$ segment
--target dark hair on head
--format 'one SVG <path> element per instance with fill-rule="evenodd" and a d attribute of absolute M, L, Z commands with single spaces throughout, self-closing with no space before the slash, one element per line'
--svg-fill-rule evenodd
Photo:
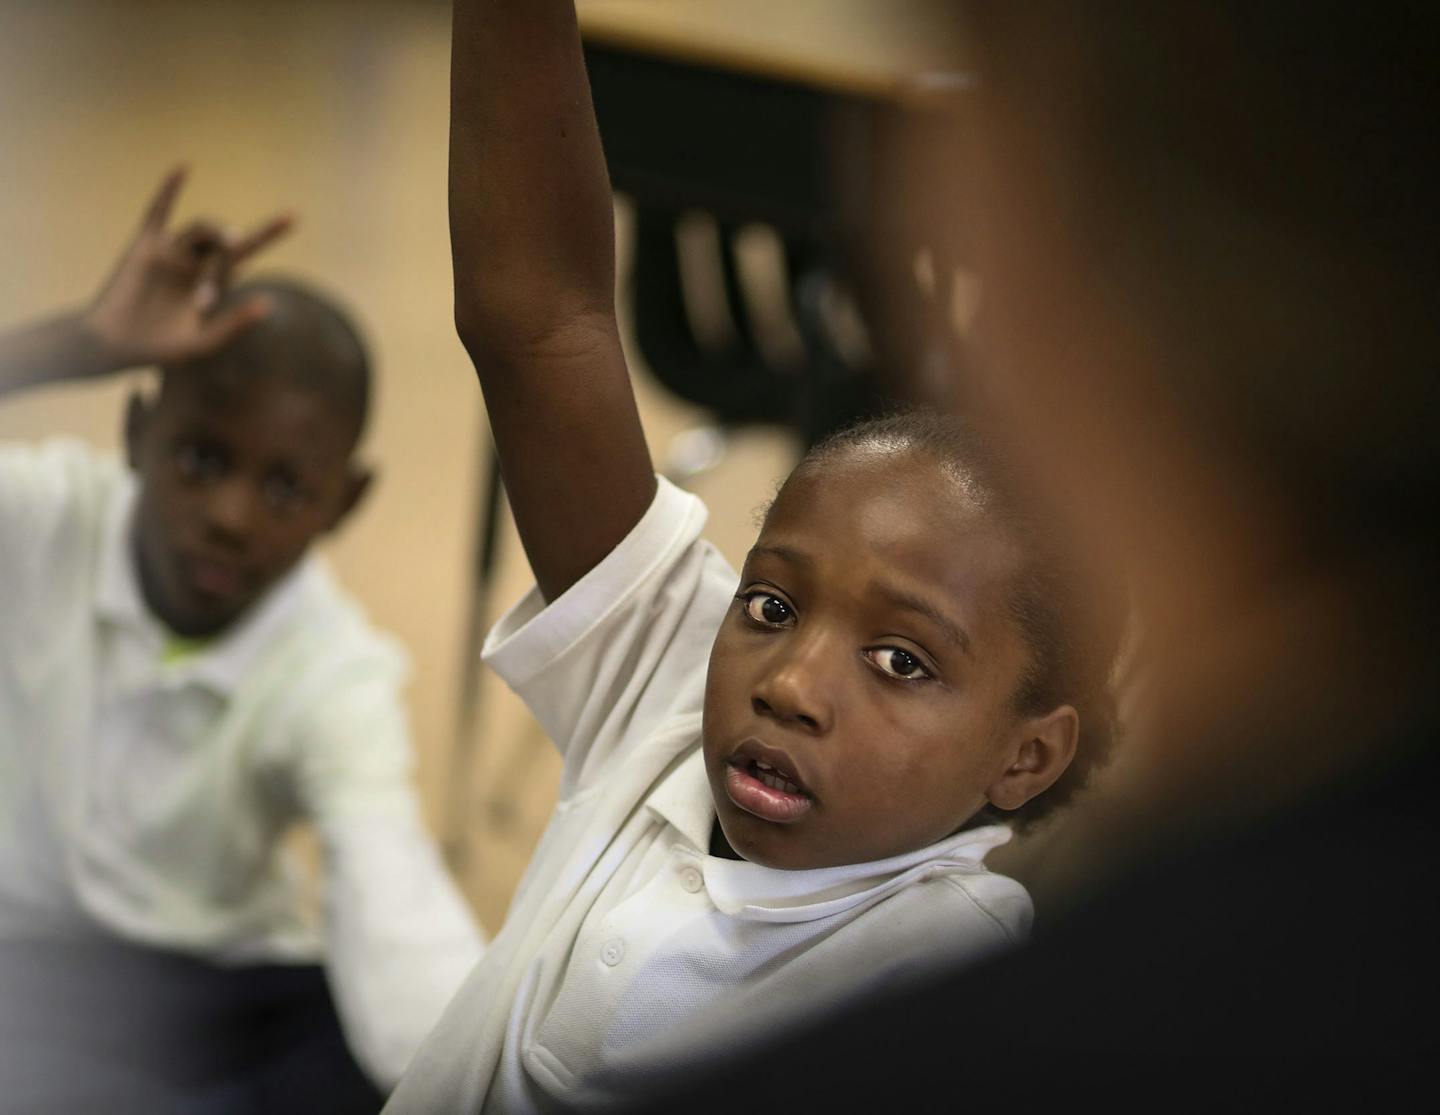
<path fill-rule="evenodd" d="M 966 486 L 983 509 L 1019 547 L 1023 565 L 1011 592 L 1010 608 L 1028 650 L 1028 660 L 1013 699 L 1018 715 L 1040 715 L 1068 702 L 1077 710 L 1080 726 L 1075 758 L 1054 785 L 1012 813 L 986 808 L 983 815 L 1008 822 L 1023 832 L 1070 801 L 1110 757 L 1121 731 L 1111 681 L 1123 626 L 1123 608 L 1091 570 L 1082 569 L 1029 503 L 1012 464 L 959 417 L 912 409 L 861 422 L 834 433 L 811 449 L 797 470 L 820 467 L 830 460 L 855 452 L 890 452 L 928 457 Z"/>
<path fill-rule="evenodd" d="M 269 377 L 316 392 L 325 397 L 339 417 L 353 424 L 353 439 L 358 442 L 368 416 L 372 374 L 367 348 L 353 319 L 333 299 L 307 284 L 288 278 L 261 278 L 240 284 L 226 292 L 216 309 L 216 313 L 259 295 L 269 300 L 270 312 L 215 354 L 192 363 L 193 370 L 211 367 L 242 367 L 247 375 Z"/>

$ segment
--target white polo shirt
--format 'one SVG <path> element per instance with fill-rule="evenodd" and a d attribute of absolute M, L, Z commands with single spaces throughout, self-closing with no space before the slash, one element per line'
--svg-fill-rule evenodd
<path fill-rule="evenodd" d="M 1019 941 L 1028 930 L 1032 905 L 1020 884 L 987 871 L 982 857 L 1010 837 L 1003 825 L 965 831 L 925 849 L 875 863 L 787 872 L 707 854 L 715 813 L 700 751 L 702 698 L 710 645 L 737 588 L 737 575 L 701 537 L 704 505 L 661 479 L 654 503 L 632 533 L 598 566 L 547 608 L 534 590 L 501 620 L 486 643 L 486 659 L 525 700 L 564 755 L 558 806 L 512 903 L 505 926 L 417 1055 L 386 1112 L 526 1111 L 617 1102 L 644 1088 L 652 1076 L 795 1016 Z"/>
<path fill-rule="evenodd" d="M 0 446 L 0 906 L 0 937 L 48 939 L 108 934 L 225 963 L 325 960 L 343 1027 L 360 1063 L 384 1086 L 394 1082 L 481 950 L 481 938 L 423 826 L 412 786 L 409 731 L 400 692 L 408 669 L 398 646 L 372 629 L 315 558 L 306 559 L 224 634 L 194 654 L 166 662 L 167 632 L 143 604 L 128 539 L 136 486 L 129 471 L 79 444 L 60 441 L 40 447 Z M 312 820 L 325 850 L 324 934 L 305 915 L 300 872 L 280 843 L 292 822 Z"/>

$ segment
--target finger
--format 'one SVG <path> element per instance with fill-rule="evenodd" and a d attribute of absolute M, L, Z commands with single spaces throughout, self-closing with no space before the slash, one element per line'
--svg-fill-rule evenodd
<path fill-rule="evenodd" d="M 195 256 L 193 265 L 192 280 L 195 284 L 193 298 L 197 310 L 204 315 L 214 308 L 229 285 L 233 265 L 224 242 Z"/>
<path fill-rule="evenodd" d="M 216 316 L 203 327 L 201 343 L 206 351 L 218 350 L 263 319 L 271 311 L 271 302 L 266 296 L 258 295 Z"/>
<path fill-rule="evenodd" d="M 215 222 L 205 219 L 198 219 L 189 224 L 173 238 L 170 245 L 172 253 L 177 259 L 196 262 L 227 249 L 232 235 Z"/>
<path fill-rule="evenodd" d="M 142 231 L 151 232 L 162 232 L 172 212 L 175 201 L 188 173 L 188 167 L 177 166 L 168 172 L 148 204 L 142 222 Z"/>
<path fill-rule="evenodd" d="M 221 291 L 221 283 L 214 277 L 207 277 L 199 282 L 195 289 L 193 302 L 197 311 L 203 315 L 209 313 L 219 300 Z"/>
<path fill-rule="evenodd" d="M 203 278 L 216 276 L 223 267 L 227 255 L 229 236 L 223 228 L 209 220 L 198 220 L 193 222 L 171 240 L 165 248 L 165 258 L 185 283 L 194 283 Z"/>
<path fill-rule="evenodd" d="M 230 246 L 230 259 L 232 264 L 238 263 L 255 254 L 289 232 L 294 224 L 294 216 L 290 214 L 280 214 L 269 219 L 244 236 L 237 239 Z"/>

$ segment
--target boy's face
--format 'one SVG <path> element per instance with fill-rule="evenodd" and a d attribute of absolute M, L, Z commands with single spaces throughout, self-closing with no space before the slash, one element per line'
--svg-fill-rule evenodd
<path fill-rule="evenodd" d="M 323 394 L 282 380 L 232 368 L 168 372 L 160 398 L 151 405 L 132 398 L 126 434 L 130 460 L 141 480 L 133 538 L 142 589 L 148 606 L 176 633 L 188 637 L 212 636 L 231 624 L 300 559 L 314 539 L 334 527 L 356 503 L 369 478 L 351 468 L 349 459 L 354 437 L 353 423 L 335 415 Z"/>
<path fill-rule="evenodd" d="M 1020 561 L 1016 548 L 959 483 L 933 462 L 909 453 L 852 452 L 792 475 L 772 509 L 743 570 L 739 593 L 714 643 L 707 680 L 703 732 L 707 770 L 719 819 L 731 848 L 750 861 L 777 868 L 804 869 L 875 860 L 922 847 L 954 832 L 987 803 L 987 790 L 1010 766 L 1018 717 L 1011 706 L 1027 656 L 1023 640 L 1008 612 L 1008 595 Z"/>

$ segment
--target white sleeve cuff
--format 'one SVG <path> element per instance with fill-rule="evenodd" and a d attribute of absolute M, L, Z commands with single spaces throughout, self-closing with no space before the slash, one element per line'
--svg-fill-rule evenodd
<path fill-rule="evenodd" d="M 485 642 L 481 657 L 513 688 L 518 689 L 561 656 L 616 608 L 624 604 L 635 587 L 644 583 L 656 568 L 677 555 L 699 536 L 708 515 L 702 500 L 658 476 L 656 494 L 645 514 L 625 538 L 597 565 L 547 606 L 536 585 L 494 625 Z"/>

